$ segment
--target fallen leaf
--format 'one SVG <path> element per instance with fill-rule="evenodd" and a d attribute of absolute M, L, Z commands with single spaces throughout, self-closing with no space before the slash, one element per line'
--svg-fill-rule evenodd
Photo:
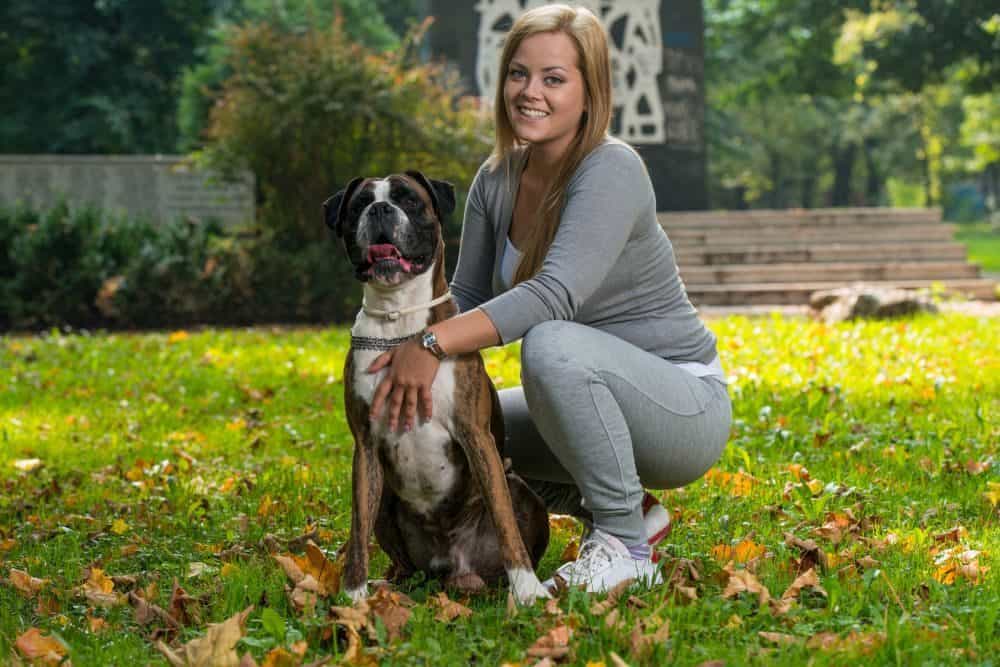
<path fill-rule="evenodd" d="M 160 607 L 147 601 L 145 597 L 135 592 L 128 593 L 128 600 L 134 611 L 136 622 L 140 625 L 148 625 L 158 620 L 162 622 L 167 628 L 174 631 L 180 629 L 180 623 L 167 612 Z"/>
<path fill-rule="evenodd" d="M 340 591 L 341 583 L 341 577 L 346 551 L 342 553 L 333 561 L 329 560 L 320 548 L 309 540 L 306 544 L 306 556 L 298 556 L 294 554 L 278 555 L 272 554 L 272 558 L 276 560 L 288 576 L 296 585 L 316 593 L 322 596 L 334 596 Z M 308 577 L 312 578 L 312 582 L 305 581 Z"/>
<path fill-rule="evenodd" d="M 263 662 L 259 667 L 297 667 L 301 662 L 301 657 L 293 654 L 282 647 L 278 647 L 270 650 L 265 657 Z"/>
<path fill-rule="evenodd" d="M 567 656 L 570 653 L 569 642 L 572 636 L 572 629 L 566 625 L 558 625 L 541 637 L 536 640 L 526 652 L 529 657 L 559 659 Z"/>
<path fill-rule="evenodd" d="M 13 462 L 13 466 L 18 470 L 22 472 L 31 472 L 40 468 L 44 465 L 43 460 L 36 458 L 31 458 L 29 459 L 18 459 Z"/>
<path fill-rule="evenodd" d="M 733 563 L 729 563 L 722 571 L 728 575 L 728 579 L 726 587 L 722 594 L 723 598 L 728 598 L 735 597 L 745 592 L 758 596 L 760 605 L 766 605 L 771 598 L 769 591 L 752 573 L 744 569 L 736 570 Z"/>
<path fill-rule="evenodd" d="M 124 596 L 114 592 L 114 581 L 106 575 L 101 568 L 91 567 L 88 574 L 88 579 L 78 590 L 88 601 L 97 606 L 104 607 L 116 606 L 124 602 Z"/>
<path fill-rule="evenodd" d="M 56 638 L 50 635 L 45 635 L 37 628 L 31 628 L 16 638 L 15 645 L 16 649 L 26 658 L 30 661 L 48 665 L 66 664 L 62 661 L 68 652 L 67 647 Z"/>
<path fill-rule="evenodd" d="M 105 618 L 88 616 L 87 619 L 90 632 L 96 634 L 102 632 L 107 629 L 109 626 Z"/>
<path fill-rule="evenodd" d="M 447 623 L 459 617 L 468 617 L 472 615 L 472 610 L 460 603 L 451 600 L 445 592 L 440 592 L 435 597 L 428 599 L 428 606 L 439 609 L 435 615 L 435 619 L 441 622 Z"/>
<path fill-rule="evenodd" d="M 237 667 L 241 660 L 235 648 L 236 644 L 244 636 L 246 619 L 253 610 L 253 605 L 220 623 L 209 623 L 205 636 L 191 640 L 177 650 L 171 648 L 161 641 L 156 642 L 156 647 L 174 667 Z"/>
<path fill-rule="evenodd" d="M 870 654 L 880 647 L 885 640 L 885 635 L 879 632 L 860 633 L 853 631 L 843 638 L 835 633 L 829 632 L 823 632 L 812 636 L 806 642 L 806 648 L 815 649 L 830 652 L 850 651 L 865 654 Z"/>
<path fill-rule="evenodd" d="M 751 540 L 746 539 L 741 541 L 736 546 L 724 545 L 718 545 L 712 548 L 711 553 L 716 560 L 721 563 L 726 563 L 730 561 L 734 561 L 740 563 L 746 563 L 756 558 L 763 556 L 767 548 L 763 545 L 757 544 Z"/>
<path fill-rule="evenodd" d="M 199 626 L 202 622 L 199 600 L 189 595 L 183 588 L 179 586 L 175 578 L 169 607 L 170 615 L 179 623 L 183 626 Z"/>
<path fill-rule="evenodd" d="M 560 563 L 564 563 L 577 560 L 579 556 L 579 542 L 577 538 L 572 538 L 566 545 L 560 555 Z"/>
<path fill-rule="evenodd" d="M 608 656 L 611 661 L 611 664 L 615 667 L 629 667 L 628 663 L 625 662 L 622 658 L 612 651 Z"/>
<path fill-rule="evenodd" d="M 415 605 L 414 601 L 403 593 L 391 591 L 387 586 L 381 586 L 368 598 L 367 603 L 372 613 L 380 619 L 386 629 L 387 637 L 390 642 L 395 641 L 402 633 L 412 614 L 410 608 Z"/>
<path fill-rule="evenodd" d="M 824 597 L 828 597 L 827 593 L 820 583 L 817 575 L 815 569 L 811 569 L 797 577 L 785 592 L 781 596 L 783 600 L 794 599 L 798 599 L 803 590 L 807 589 L 811 589 Z"/>
<path fill-rule="evenodd" d="M 790 533 L 784 533 L 785 540 L 785 544 L 790 547 L 797 549 L 801 552 L 801 558 L 794 559 L 795 572 L 800 573 L 810 569 L 819 568 L 825 570 L 828 566 L 826 555 L 813 539 L 803 540 Z"/>
<path fill-rule="evenodd" d="M 670 623 L 669 618 L 661 622 L 659 617 L 650 617 L 642 620 L 639 625 L 634 627 L 630 636 L 630 645 L 631 653 L 642 661 L 657 646 L 665 643 L 669 640 L 670 632 Z M 655 631 L 649 633 L 649 628 L 659 624 Z"/>
<path fill-rule="evenodd" d="M 593 604 L 590 609 L 591 615 L 600 616 L 606 613 L 611 609 L 617 606 L 619 600 L 622 594 L 634 583 L 634 579 L 626 579 L 615 586 L 608 592 L 605 600 Z"/>
<path fill-rule="evenodd" d="M 12 568 L 9 573 L 8 582 L 24 596 L 29 599 L 33 598 L 49 583 L 48 579 L 37 578 L 24 571 Z"/>

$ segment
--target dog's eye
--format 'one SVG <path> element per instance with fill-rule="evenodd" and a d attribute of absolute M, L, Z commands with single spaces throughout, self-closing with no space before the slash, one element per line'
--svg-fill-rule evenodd
<path fill-rule="evenodd" d="M 404 207 L 409 210 L 416 210 L 420 207 L 421 203 L 419 199 L 415 197 L 406 197 L 403 202 Z"/>

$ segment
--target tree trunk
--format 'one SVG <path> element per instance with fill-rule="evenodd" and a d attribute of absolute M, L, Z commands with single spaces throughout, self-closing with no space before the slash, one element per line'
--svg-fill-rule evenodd
<path fill-rule="evenodd" d="M 864 156 L 867 174 L 866 178 L 865 199 L 866 205 L 873 206 L 879 205 L 883 188 L 883 181 L 882 176 L 874 157 L 874 152 L 878 142 L 874 139 L 867 139 L 864 144 Z"/>
<path fill-rule="evenodd" d="M 834 147 L 833 158 L 835 173 L 831 204 L 835 207 L 850 205 L 851 183 L 856 151 L 856 145 L 852 143 L 842 147 Z"/>

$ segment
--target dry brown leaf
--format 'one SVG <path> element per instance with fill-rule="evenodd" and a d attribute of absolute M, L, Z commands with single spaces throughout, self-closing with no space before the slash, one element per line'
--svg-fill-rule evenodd
<path fill-rule="evenodd" d="M 415 605 L 414 601 L 403 593 L 391 591 L 387 586 L 381 586 L 368 598 L 367 603 L 372 613 L 380 619 L 385 627 L 389 641 L 395 641 L 402 633 L 412 614 L 410 608 Z"/>
<path fill-rule="evenodd" d="M 671 592 L 674 600 L 679 602 L 697 601 L 698 597 L 695 585 L 701 578 L 698 564 L 689 559 L 679 558 L 673 559 L 661 558 L 661 568 L 663 572 L 666 585 Z"/>
<path fill-rule="evenodd" d="M 798 645 L 803 643 L 803 639 L 789 634 L 762 631 L 757 634 L 764 640 L 777 645 L 781 646 Z"/>
<path fill-rule="evenodd" d="M 284 555 L 271 554 L 273 559 L 277 561 L 290 579 L 296 584 L 296 588 L 302 588 L 322 596 L 334 596 L 340 591 L 340 583 L 344 560 L 346 556 L 346 551 L 331 562 L 319 547 L 310 540 L 306 544 L 306 553 L 303 557 L 291 553 Z M 307 581 L 310 576 L 313 581 Z"/>
<path fill-rule="evenodd" d="M 376 656 L 366 651 L 365 650 L 359 634 L 354 628 L 347 628 L 348 646 L 342 659 L 341 664 L 351 665 L 355 667 L 378 667 L 378 660 Z"/>
<path fill-rule="evenodd" d="M 790 533 L 786 532 L 784 535 L 786 545 L 799 550 L 802 555 L 800 559 L 795 559 L 794 564 L 794 568 L 797 573 L 803 572 L 813 568 L 818 568 L 825 570 L 828 566 L 827 559 L 824 551 L 819 547 L 815 541 L 810 539 L 806 540 L 801 539 Z"/>
<path fill-rule="evenodd" d="M 617 606 L 619 600 L 622 594 L 634 583 L 634 579 L 629 578 L 621 582 L 608 591 L 607 597 L 602 601 L 593 604 L 590 609 L 591 614 L 598 616 L 605 614 L 611 609 Z"/>
<path fill-rule="evenodd" d="M 551 530 L 556 531 L 574 531 L 578 529 L 580 525 L 579 521 L 574 516 L 563 514 L 549 514 L 549 525 Z"/>
<path fill-rule="evenodd" d="M 806 643 L 807 648 L 833 652 L 848 651 L 865 654 L 871 654 L 880 647 L 885 640 L 885 634 L 878 632 L 860 633 L 853 631 L 843 638 L 835 633 L 829 632 L 819 633 L 809 638 Z"/>
<path fill-rule="evenodd" d="M 184 626 L 198 626 L 202 624 L 200 605 L 199 600 L 191 596 L 181 587 L 175 578 L 169 607 L 169 611 L 171 616 Z"/>
<path fill-rule="evenodd" d="M 546 601 L 544 607 L 544 613 L 550 616 L 558 618 L 562 616 L 564 612 L 562 610 L 559 606 L 559 600 L 556 598 L 551 598 Z"/>
<path fill-rule="evenodd" d="M 724 598 L 728 598 L 735 597 L 745 592 L 758 596 L 759 602 L 762 605 L 767 604 L 771 597 L 767 588 L 750 572 L 746 570 L 736 570 L 733 563 L 729 563 L 723 568 L 723 572 L 728 575 L 728 579 L 726 587 L 722 594 Z"/>
<path fill-rule="evenodd" d="M 66 646 L 56 638 L 50 635 L 45 635 L 37 628 L 31 628 L 16 639 L 15 646 L 19 653 L 34 663 L 49 665 L 67 664 L 63 660 L 68 651 Z"/>
<path fill-rule="evenodd" d="M 573 633 L 570 627 L 566 625 L 558 625 L 533 643 L 526 652 L 529 657 L 559 659 L 567 656 L 570 652 L 569 643 Z"/>
<path fill-rule="evenodd" d="M 938 581 L 947 585 L 952 585 L 960 578 L 965 579 L 974 584 L 979 584 L 983 576 L 990 568 L 980 565 L 978 561 L 981 552 L 976 550 L 968 550 L 959 545 L 938 554 L 934 562 L 936 569 L 932 576 Z"/>
<path fill-rule="evenodd" d="M 158 619 L 171 630 L 179 630 L 180 624 L 170 614 L 160 607 L 147 601 L 145 597 L 135 592 L 128 593 L 128 601 L 134 610 L 136 622 L 141 625 L 147 625 Z"/>
<path fill-rule="evenodd" d="M 446 623 L 460 617 L 468 617 L 472 615 L 472 610 L 460 603 L 451 600 L 445 592 L 440 592 L 435 597 L 428 599 L 428 605 L 439 610 L 435 615 L 436 620 Z"/>
<path fill-rule="evenodd" d="M 948 530 L 934 535 L 933 540 L 937 543 L 948 542 L 955 543 L 959 543 L 961 539 L 967 532 L 965 528 L 961 526 L 956 526 Z"/>
<path fill-rule="evenodd" d="M 670 621 L 667 619 L 659 623 L 659 627 L 653 632 L 644 634 L 644 630 L 648 631 L 649 627 L 659 621 L 658 617 L 644 619 L 641 624 L 634 627 L 630 637 L 631 654 L 642 660 L 658 645 L 665 643 L 669 640 Z"/>
<path fill-rule="evenodd" d="M 48 579 L 35 578 L 25 571 L 12 568 L 9 573 L 8 582 L 24 596 L 29 599 L 33 598 L 49 583 Z"/>
<path fill-rule="evenodd" d="M 811 589 L 824 597 L 828 597 L 827 593 L 820 583 L 817 575 L 815 569 L 811 569 L 797 577 L 781 597 L 785 600 L 798 598 L 804 589 Z"/>
<path fill-rule="evenodd" d="M 253 610 L 253 605 L 220 623 L 210 623 L 204 636 L 190 641 L 178 649 L 172 649 L 160 640 L 155 645 L 174 667 L 238 667 L 241 659 L 235 648 L 236 644 L 244 636 L 246 619 Z"/>

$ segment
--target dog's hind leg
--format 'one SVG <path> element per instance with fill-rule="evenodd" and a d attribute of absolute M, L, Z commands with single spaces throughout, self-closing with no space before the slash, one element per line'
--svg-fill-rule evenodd
<path fill-rule="evenodd" d="M 393 583 L 398 583 L 411 577 L 417 571 L 406 547 L 407 542 L 400 530 L 398 522 L 399 514 L 399 499 L 390 489 L 386 488 L 383 493 L 379 513 L 375 522 L 374 531 L 376 539 L 380 547 L 386 554 L 390 561 L 390 566 L 384 578 Z"/>

